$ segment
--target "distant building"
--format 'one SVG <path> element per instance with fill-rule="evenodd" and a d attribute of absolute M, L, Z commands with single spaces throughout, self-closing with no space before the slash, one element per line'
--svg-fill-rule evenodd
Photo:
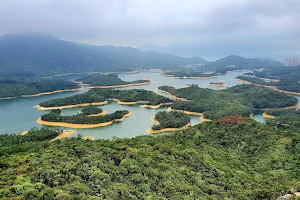
<path fill-rule="evenodd" d="M 286 58 L 284 65 L 287 66 L 295 66 L 300 65 L 300 58 Z"/>

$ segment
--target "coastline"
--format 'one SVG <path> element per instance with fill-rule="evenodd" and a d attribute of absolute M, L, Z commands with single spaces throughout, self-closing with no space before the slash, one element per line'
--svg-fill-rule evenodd
<path fill-rule="evenodd" d="M 88 106 L 93 105 L 99 106 L 104 105 L 108 103 L 107 99 L 106 101 L 102 102 L 98 102 L 88 103 L 82 104 L 68 105 L 64 106 L 50 107 L 43 107 L 39 105 L 33 106 L 39 110 L 45 111 L 46 110 L 61 109 L 71 108 L 80 107 L 84 107 Z"/>
<path fill-rule="evenodd" d="M 49 141 L 51 142 L 65 138 L 77 132 L 74 130 L 63 130 L 63 132 L 53 139 Z"/>
<path fill-rule="evenodd" d="M 153 130 L 150 128 L 146 131 L 151 134 L 155 134 L 165 132 L 171 132 L 185 129 L 191 126 L 191 122 L 188 123 L 182 127 L 178 128 L 166 128 L 159 130 Z"/>
<path fill-rule="evenodd" d="M 138 86 L 150 84 L 152 83 L 150 80 L 149 82 L 137 83 L 133 83 L 121 85 L 105 86 L 92 86 L 89 84 L 85 84 L 81 82 L 75 82 L 83 86 L 86 86 L 91 89 L 97 88 L 104 89 L 110 89 L 121 88 L 125 87 Z"/>
<path fill-rule="evenodd" d="M 276 91 L 281 92 L 286 94 L 297 95 L 295 96 L 300 96 L 300 93 L 296 92 L 292 92 L 278 89 L 276 86 L 271 86 L 263 85 L 252 83 L 248 81 L 243 80 L 236 78 L 235 77 L 236 82 L 242 82 L 246 84 L 250 84 L 258 86 L 261 86 L 272 89 Z"/>
<path fill-rule="evenodd" d="M 41 120 L 41 118 L 40 117 L 37 121 L 38 124 L 49 126 L 65 127 L 72 128 L 81 129 L 85 129 L 101 127 L 107 126 L 113 124 L 115 122 L 120 122 L 124 120 L 124 119 L 128 117 L 133 113 L 129 112 L 128 114 L 124 115 L 121 119 L 117 119 L 107 122 L 100 123 L 96 124 L 74 124 L 62 122 L 50 122 Z"/>
<path fill-rule="evenodd" d="M 184 98 L 178 97 L 174 95 L 173 95 L 170 93 L 166 91 L 162 90 L 161 90 L 157 88 L 157 90 L 156 88 L 157 92 L 165 93 L 166 94 L 170 96 L 172 96 L 170 97 L 176 100 L 186 101 L 190 101 L 189 100 Z"/>
<path fill-rule="evenodd" d="M 279 108 L 271 108 L 257 109 L 258 110 L 280 110 L 291 109 L 295 109 L 299 106 L 297 105 L 300 105 L 300 102 L 297 102 L 296 105 L 292 106 L 283 107 Z"/>
<path fill-rule="evenodd" d="M 92 114 L 86 116 L 91 116 L 92 117 L 106 115 L 107 113 L 107 112 L 103 110 L 102 112 L 97 114 Z"/>
<path fill-rule="evenodd" d="M 219 87 L 223 87 L 227 86 L 227 85 L 223 83 L 221 84 L 209 84 L 210 86 Z"/>
<path fill-rule="evenodd" d="M 161 107 L 162 106 L 168 105 L 172 105 L 174 103 L 171 102 L 169 103 L 163 103 L 156 105 L 143 105 L 139 106 L 142 108 L 146 108 L 157 109 Z"/>
<path fill-rule="evenodd" d="M 14 99 L 17 98 L 23 98 L 36 97 L 44 95 L 48 95 L 57 93 L 68 92 L 79 91 L 83 89 L 84 88 L 76 88 L 74 89 L 58 90 L 53 91 L 51 92 L 47 92 L 35 94 L 29 95 L 24 95 L 12 97 L 6 97 L 0 98 L 0 100 Z"/>
<path fill-rule="evenodd" d="M 275 119 L 276 117 L 277 116 L 270 115 L 264 112 L 262 115 L 264 118 L 269 119 Z"/>
<path fill-rule="evenodd" d="M 201 117 L 197 118 L 202 122 L 212 121 L 209 119 L 205 118 L 203 113 L 194 112 L 182 110 L 173 109 L 170 107 L 166 110 L 171 111 L 177 111 L 182 112 L 189 115 L 196 115 Z"/>

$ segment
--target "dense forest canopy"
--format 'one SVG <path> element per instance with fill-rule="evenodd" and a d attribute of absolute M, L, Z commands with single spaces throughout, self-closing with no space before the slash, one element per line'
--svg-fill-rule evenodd
<path fill-rule="evenodd" d="M 55 109 L 57 110 L 51 110 L 51 112 L 46 114 L 42 115 L 41 120 L 49 122 L 56 122 L 72 124 L 97 124 L 114 121 L 114 120 L 121 119 L 126 115 L 130 112 L 126 110 L 120 111 L 116 111 L 113 113 L 100 116 L 89 116 L 81 113 L 76 115 L 71 116 L 67 116 L 61 115 L 61 110 L 59 109 Z"/>
<path fill-rule="evenodd" d="M 179 65 L 192 64 L 203 64 L 208 62 L 203 59 L 198 57 L 188 58 L 159 53 L 154 51 L 146 52 L 142 52 L 137 49 L 129 47 L 99 46 L 95 46 L 60 40 L 52 36 L 24 34 L 12 34 L 10 35 L 4 35 L 0 36 L 0 73 L 13 72 L 33 72 L 40 75 L 49 75 L 71 73 L 94 72 L 105 72 L 130 71 L 140 69 L 150 69 L 152 68 L 171 69 L 179 68 Z"/>
<path fill-rule="evenodd" d="M 288 109 L 284 110 L 268 110 L 267 109 L 266 114 L 271 115 L 276 117 L 273 119 L 267 119 L 266 123 L 270 125 L 286 129 L 290 129 L 295 130 L 299 132 L 300 130 L 300 111 L 295 109 Z"/>
<path fill-rule="evenodd" d="M 191 101 L 177 101 L 171 106 L 173 109 L 189 111 L 194 112 L 203 113 L 206 118 L 211 119 L 216 119 L 232 115 L 237 115 L 248 116 L 253 113 L 254 109 L 273 108 L 277 108 L 289 106 L 294 106 L 298 102 L 297 98 L 266 88 L 257 86 L 242 84 L 244 85 L 239 85 L 220 91 L 198 87 L 197 85 L 190 85 L 192 87 L 175 89 L 174 87 L 170 86 L 162 86 L 158 88 L 161 90 L 166 91 L 177 97 L 184 98 Z"/>
<path fill-rule="evenodd" d="M 149 136 L 142 136 L 134 138 L 107 140 L 87 141 L 80 138 L 67 139 L 53 142 L 31 140 L 15 145 L 10 145 L 11 141 L 16 141 L 12 137 L 22 138 L 16 135 L 1 137 L 0 160 L 0 184 L 0 198 L 5 199 L 120 199 L 251 199 L 273 199 L 286 193 L 300 178 L 300 135 L 291 131 L 283 131 L 251 120 L 247 120 L 235 126 L 216 122 L 207 122 L 177 133 L 155 137 Z M 41 130 L 39 134 L 45 131 Z"/>
<path fill-rule="evenodd" d="M 89 106 L 82 108 L 80 112 L 81 114 L 86 115 L 90 115 L 102 113 L 103 111 L 100 107 L 94 106 Z"/>
<path fill-rule="evenodd" d="M 190 122 L 191 118 L 186 114 L 182 112 L 172 111 L 169 112 L 165 111 L 160 111 L 156 113 L 154 119 L 160 124 L 156 124 L 152 126 L 152 130 L 159 130 L 167 128 L 179 128 L 183 127 Z"/>
<path fill-rule="evenodd" d="M 272 60 L 268 60 L 256 58 L 255 59 L 251 58 L 244 58 L 239 56 L 233 55 L 231 55 L 213 62 L 207 64 L 203 66 L 200 68 L 204 71 L 214 71 L 217 73 L 221 73 L 219 74 L 225 73 L 228 71 L 239 70 L 250 69 L 271 68 L 275 68 L 283 66 L 283 63 L 276 61 Z"/>
<path fill-rule="evenodd" d="M 43 107 L 54 107 L 80 104 L 98 102 L 103 102 L 107 99 L 117 99 L 123 102 L 130 102 L 147 101 L 149 105 L 158 105 L 162 103 L 168 103 L 173 102 L 172 100 L 166 97 L 164 97 L 153 92 L 142 89 L 117 90 L 107 89 L 92 89 L 84 93 L 76 95 L 69 97 L 54 99 L 43 102 L 42 101 L 39 105 Z"/>
<path fill-rule="evenodd" d="M 1 78 L 0 76 L 0 98 L 16 97 L 20 97 L 23 95 L 31 95 L 48 92 L 51 92 L 59 90 L 67 90 L 79 88 L 78 84 L 74 83 L 70 81 L 59 79 L 34 79 L 30 78 L 28 79 L 18 78 L 15 75 L 14 78 Z"/>
<path fill-rule="evenodd" d="M 150 82 L 149 80 L 145 80 L 129 81 L 124 81 L 117 76 L 119 75 L 112 73 L 114 74 L 95 74 L 83 77 L 76 80 L 78 82 L 82 82 L 83 84 L 87 84 L 90 86 L 113 86 L 130 84 L 139 83 L 146 83 Z"/>
<path fill-rule="evenodd" d="M 300 66 L 296 67 L 285 67 L 273 69 L 267 69 L 260 71 L 256 71 L 247 73 L 243 76 L 239 76 L 236 78 L 247 81 L 251 83 L 256 84 L 270 86 L 274 86 L 280 90 L 291 92 L 295 92 L 300 93 Z M 268 81 L 262 79 L 270 79 L 279 80 L 277 81 Z"/>

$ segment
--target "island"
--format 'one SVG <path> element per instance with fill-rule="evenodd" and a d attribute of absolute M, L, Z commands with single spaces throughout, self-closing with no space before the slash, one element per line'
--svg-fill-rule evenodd
<path fill-rule="evenodd" d="M 164 76 L 179 79 L 209 79 L 214 78 L 218 76 L 218 74 L 214 73 L 215 72 L 207 73 L 200 71 L 188 70 L 184 70 L 186 71 L 176 71 L 166 72 L 160 75 Z"/>
<path fill-rule="evenodd" d="M 59 108 L 60 109 L 78 107 L 83 107 L 93 105 L 103 105 L 111 101 L 116 101 L 118 104 L 125 105 L 146 104 L 144 107 L 151 108 L 158 108 L 165 105 L 169 105 L 173 103 L 173 100 L 163 96 L 157 94 L 153 92 L 142 89 L 117 90 L 110 89 L 92 89 L 82 94 L 78 94 L 69 97 L 54 99 L 42 102 L 35 108 L 42 110 L 51 110 Z"/>
<path fill-rule="evenodd" d="M 157 133 L 174 131 L 183 129 L 188 127 L 191 126 L 191 121 L 190 123 L 191 118 L 186 114 L 182 112 L 174 111 L 169 111 L 171 112 L 165 111 L 159 111 L 152 119 L 152 120 L 154 124 L 151 129 L 148 129 L 148 132 L 153 134 Z"/>
<path fill-rule="evenodd" d="M 143 79 L 145 80 L 128 81 L 124 81 L 118 77 L 118 75 L 114 73 L 110 73 L 112 74 L 94 74 L 77 79 L 75 82 L 85 86 L 87 86 L 90 88 L 118 88 L 123 87 L 138 86 L 147 84 L 151 84 L 150 80 L 147 78 Z"/>
<path fill-rule="evenodd" d="M 75 83 L 70 81 L 59 79 L 25 79 L 19 78 L 21 79 L 16 79 L 0 78 L 0 99 L 8 99 L 22 97 L 31 97 L 51 94 L 55 93 L 64 92 L 76 91 L 81 90 L 81 89 L 78 84 Z"/>
<path fill-rule="evenodd" d="M 106 114 L 101 116 L 89 116 L 82 113 L 76 115 L 70 116 L 65 116 L 61 115 L 61 110 L 59 109 L 55 109 L 57 110 L 51 110 L 51 112 L 47 114 L 43 114 L 41 118 L 37 120 L 37 123 L 48 126 L 68 127 L 71 128 L 93 128 L 107 126 L 112 124 L 116 122 L 122 121 L 131 114 L 130 112 L 126 110 L 118 111 L 115 112 L 110 114 Z"/>
<path fill-rule="evenodd" d="M 82 110 L 78 113 L 81 114 L 89 116 L 97 116 L 104 115 L 107 113 L 100 108 L 95 106 L 86 106 L 88 107 L 84 107 L 83 109 L 80 109 Z"/>
<path fill-rule="evenodd" d="M 202 116 L 202 119 L 209 119 L 214 120 L 233 115 L 238 115 L 248 117 L 253 113 L 255 109 L 269 109 L 288 108 L 291 106 L 296 106 L 298 102 L 297 98 L 264 87 L 244 84 L 245 85 L 239 85 L 225 89 L 221 91 L 204 88 L 201 88 L 195 84 L 187 88 L 181 88 L 177 89 L 171 86 L 162 86 L 158 88 L 159 91 L 163 91 L 174 96 L 188 100 L 189 101 L 176 101 L 171 105 L 171 109 L 176 110 L 185 111 Z"/>
<path fill-rule="evenodd" d="M 227 86 L 222 82 L 210 82 L 209 86 L 210 85 L 211 86 L 218 87 L 222 87 Z"/>

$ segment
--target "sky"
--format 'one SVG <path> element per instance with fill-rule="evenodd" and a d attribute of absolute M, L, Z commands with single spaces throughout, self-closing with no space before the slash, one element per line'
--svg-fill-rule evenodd
<path fill-rule="evenodd" d="M 300 0 L 0 0 L 0 34 L 29 32 L 51 34 L 61 39 L 97 45 L 131 46 L 144 50 L 156 50 L 161 52 L 184 56 L 199 56 L 209 60 L 213 60 L 233 54 L 248 57 L 268 57 L 282 61 L 287 57 L 300 57 Z"/>

